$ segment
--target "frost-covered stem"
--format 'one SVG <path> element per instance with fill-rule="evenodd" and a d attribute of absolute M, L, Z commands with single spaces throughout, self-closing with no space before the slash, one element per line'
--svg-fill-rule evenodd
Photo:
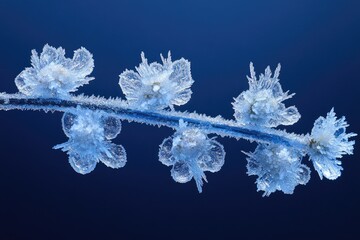
<path fill-rule="evenodd" d="M 235 138 L 241 138 L 252 141 L 280 144 L 293 147 L 303 151 L 307 151 L 308 146 L 304 138 L 296 135 L 277 130 L 269 129 L 264 129 L 260 130 L 242 126 L 231 120 L 226 120 L 218 117 L 214 118 L 195 113 L 159 110 L 158 111 L 140 110 L 131 108 L 123 101 L 119 99 L 108 99 L 96 97 L 74 96 L 68 99 L 40 98 L 31 98 L 18 94 L 10 94 L 0 93 L 0 110 L 38 110 L 49 111 L 72 112 L 78 107 L 90 110 L 100 110 L 110 115 L 115 116 L 123 120 L 131 121 L 148 124 L 169 127 L 174 129 L 178 128 L 181 119 L 192 126 L 203 130 L 209 134 L 215 134 Z"/>
<path fill-rule="evenodd" d="M 15 94 L 0 93 L 0 110 L 36 110 L 64 112 L 62 119 L 63 130 L 69 141 L 53 147 L 67 153 L 71 167 L 80 174 L 87 174 L 93 171 L 99 161 L 111 168 L 121 168 L 126 164 L 127 155 L 124 147 L 110 142 L 120 133 L 122 120 L 157 126 L 166 126 L 175 130 L 173 136 L 165 138 L 160 146 L 158 158 L 161 163 L 171 168 L 171 176 L 176 182 L 185 183 L 194 179 L 199 192 L 202 192 L 203 181 L 207 182 L 205 172 L 217 173 L 225 163 L 225 152 L 223 146 L 208 134 L 214 134 L 224 137 L 240 138 L 259 143 L 254 152 L 247 154 L 247 174 L 257 176 L 256 185 L 267 196 L 278 190 L 291 195 L 298 184 L 304 185 L 310 180 L 310 169 L 302 161 L 303 155 L 308 155 L 320 177 L 334 180 L 340 176 L 342 169 L 340 158 L 346 154 L 352 154 L 355 141 L 349 139 L 357 135 L 353 133 L 346 133 L 347 124 L 345 117 L 337 118 L 333 109 L 324 117 L 318 117 L 310 134 L 300 135 L 275 129 L 279 126 L 291 126 L 300 119 L 300 114 L 295 106 L 285 106 L 284 101 L 295 95 L 283 90 L 279 81 L 280 63 L 273 74 L 269 66 L 264 73 L 256 76 L 254 65 L 250 63 L 249 89 L 242 92 L 233 101 L 234 120 L 227 120 L 220 116 L 212 117 L 201 114 L 175 111 L 173 107 L 185 105 L 190 99 L 192 94 L 191 87 L 194 81 L 191 75 L 190 62 L 183 58 L 173 61 L 169 51 L 168 58 L 161 56 L 162 63 L 148 62 L 143 52 L 141 56 L 142 62 L 133 70 L 126 70 L 119 75 L 119 85 L 127 100 L 79 95 L 72 95 L 80 87 L 95 79 L 90 76 L 94 67 L 94 61 L 91 53 L 84 48 L 76 49 L 72 58 L 66 58 L 64 49 L 45 45 L 40 55 L 33 49 L 31 59 L 31 66 L 24 69 L 14 80 L 19 92 Z"/>

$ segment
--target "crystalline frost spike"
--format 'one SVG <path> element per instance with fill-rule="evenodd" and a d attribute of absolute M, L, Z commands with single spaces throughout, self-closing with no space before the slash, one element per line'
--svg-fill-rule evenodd
<path fill-rule="evenodd" d="M 301 118 L 296 106 L 285 107 L 284 101 L 294 95 L 283 91 L 279 81 L 280 63 L 273 74 L 269 66 L 257 77 L 252 63 L 250 63 L 249 89 L 241 93 L 233 103 L 235 120 L 227 120 L 219 116 L 215 118 L 200 114 L 175 111 L 174 106 L 183 105 L 189 101 L 192 93 L 191 88 L 193 81 L 190 69 L 190 61 L 183 59 L 172 61 L 170 51 L 166 59 L 161 55 L 162 64 L 156 62 L 148 63 L 144 53 L 141 53 L 141 64 L 134 70 L 126 70 L 120 74 L 119 84 L 127 100 L 78 95 L 71 95 L 81 86 L 94 79 L 88 76 L 92 72 L 94 65 L 92 54 L 84 48 L 76 50 L 72 59 L 65 58 L 65 49 L 45 45 L 40 55 L 33 49 L 31 60 L 32 67 L 26 68 L 14 79 L 19 92 L 14 94 L 0 93 L 0 110 L 39 110 L 65 112 L 62 119 L 63 131 L 70 140 L 54 147 L 68 153 L 70 166 L 78 173 L 85 174 L 92 172 L 99 161 L 112 168 L 123 168 L 127 160 L 127 155 L 124 147 L 110 142 L 121 132 L 121 120 L 169 127 L 175 130 L 174 135 L 165 139 L 160 145 L 158 157 L 160 162 L 170 167 L 171 176 L 176 182 L 184 183 L 194 179 L 199 192 L 202 192 L 203 181 L 208 181 L 204 172 L 217 172 L 222 168 L 225 158 L 224 148 L 212 135 L 255 141 L 259 144 L 253 153 L 247 153 L 247 174 L 257 176 L 256 184 L 258 191 L 264 191 L 263 196 L 268 196 L 277 190 L 291 195 L 297 185 L 304 185 L 310 180 L 310 168 L 301 160 L 307 155 L 321 179 L 326 178 L 332 180 L 338 178 L 343 170 L 340 159 L 347 154 L 352 154 L 355 141 L 349 139 L 357 135 L 353 133 L 346 133 L 347 123 L 344 116 L 338 120 L 333 109 L 324 117 L 318 117 L 310 134 L 300 135 L 275 129 L 279 125 L 292 125 Z"/>

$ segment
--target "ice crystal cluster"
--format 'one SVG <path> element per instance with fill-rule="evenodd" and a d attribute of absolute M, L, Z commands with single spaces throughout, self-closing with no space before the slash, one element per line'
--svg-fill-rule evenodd
<path fill-rule="evenodd" d="M 249 89 L 241 93 L 235 100 L 233 104 L 234 110 L 235 111 L 234 116 L 237 121 L 245 125 L 252 125 L 266 127 L 276 127 L 280 125 L 291 125 L 297 122 L 300 118 L 297 108 L 293 106 L 286 108 L 282 102 L 287 99 L 291 98 L 294 94 L 288 94 L 288 92 L 283 92 L 282 88 L 279 82 L 280 64 L 277 67 L 273 76 L 270 67 L 265 68 L 265 74 L 261 74 L 258 80 L 256 76 L 253 64 L 250 62 L 250 77 L 248 77 L 249 85 Z"/>
<path fill-rule="evenodd" d="M 248 162 L 247 167 L 248 171 L 248 175 L 254 175 L 258 176 L 256 182 L 258 190 L 264 191 L 264 196 L 269 196 L 273 191 L 280 190 L 288 194 L 292 194 L 296 186 L 299 184 L 305 185 L 310 179 L 310 169 L 305 165 L 300 162 L 302 157 L 301 153 L 280 145 L 268 144 L 259 144 L 253 153 L 246 153 L 248 156 Z"/>
<path fill-rule="evenodd" d="M 311 133 L 311 138 L 310 142 L 311 150 L 309 153 L 310 159 L 312 160 L 315 169 L 318 173 L 321 179 L 324 177 L 333 180 L 337 178 L 341 175 L 341 170 L 342 170 L 340 158 L 346 154 L 352 154 L 355 141 L 350 141 L 348 139 L 357 135 L 354 133 L 346 133 L 346 127 L 349 126 L 345 120 L 345 116 L 339 119 L 336 118 L 334 110 L 333 109 L 327 114 L 326 118 L 320 117 L 316 120 Z"/>
<path fill-rule="evenodd" d="M 158 156 L 161 163 L 171 168 L 170 175 L 177 183 L 185 183 L 194 179 L 199 192 L 202 192 L 203 183 L 207 181 L 206 172 L 214 173 L 220 171 L 225 161 L 224 147 L 215 139 L 216 135 L 223 137 L 230 137 L 259 142 L 254 152 L 244 153 L 247 160 L 247 175 L 256 176 L 257 191 L 263 191 L 263 197 L 277 191 L 292 195 L 297 185 L 305 185 L 310 179 L 310 169 L 306 164 L 306 158 L 312 163 L 320 178 L 335 179 L 341 175 L 342 168 L 340 159 L 346 154 L 352 154 L 354 143 L 351 139 L 356 133 L 346 133 L 347 123 L 344 116 L 338 120 L 333 109 L 326 116 L 317 118 L 310 134 L 300 135 L 275 129 L 279 125 L 292 125 L 301 118 L 296 106 L 286 106 L 284 101 L 294 95 L 282 89 L 279 81 L 280 64 L 272 74 L 270 67 L 257 77 L 252 63 L 250 63 L 249 89 L 242 92 L 232 102 L 235 120 L 227 120 L 219 116 L 215 118 L 195 113 L 181 112 L 175 110 L 175 106 L 185 105 L 190 99 L 192 94 L 191 87 L 193 83 L 189 61 L 182 58 L 173 62 L 169 51 L 167 58 L 161 57 L 162 63 L 150 63 L 141 52 L 141 63 L 133 70 L 126 70 L 120 74 L 119 84 L 127 100 L 78 95 L 72 95 L 79 88 L 95 78 L 89 77 L 94 67 L 93 55 L 83 47 L 75 51 L 72 59 L 66 58 L 64 49 L 45 45 L 40 56 L 33 49 L 31 59 L 32 67 L 26 68 L 14 79 L 19 92 L 14 94 L 0 93 L 0 110 L 30 110 L 59 111 L 64 112 L 62 120 L 63 130 L 69 140 L 54 147 L 67 153 L 71 167 L 80 174 L 88 174 L 94 170 L 99 161 L 111 168 L 120 168 L 126 166 L 127 156 L 124 147 L 111 142 L 121 131 L 121 121 L 134 121 L 140 123 L 169 127 L 175 130 L 173 136 L 165 138 L 160 145 Z"/>
<path fill-rule="evenodd" d="M 33 49 L 31 59 L 32 68 L 27 68 L 18 75 L 15 80 L 15 83 L 21 93 L 33 97 L 56 97 L 61 98 L 68 97 L 70 92 L 76 92 L 77 88 L 85 84 L 94 79 L 91 77 L 86 77 L 93 71 L 94 63 L 91 53 L 84 48 L 81 48 L 75 51 L 74 54 L 73 59 L 65 58 L 65 50 L 60 47 L 57 49 L 48 45 L 45 45 L 42 52 L 39 57 L 37 52 Z"/>
<path fill-rule="evenodd" d="M 121 129 L 121 123 L 119 119 L 110 116 L 102 115 L 101 112 L 95 111 L 83 110 L 79 109 L 76 114 L 70 113 L 65 113 L 62 119 L 63 131 L 69 138 L 68 142 L 54 146 L 54 149 L 61 149 L 69 154 L 69 162 L 75 171 L 82 174 L 86 174 L 93 171 L 99 161 L 112 168 L 120 168 L 124 166 L 126 162 L 126 153 L 123 146 L 114 144 L 109 141 L 117 136 Z"/>
<path fill-rule="evenodd" d="M 141 55 L 142 62 L 136 69 L 137 73 L 131 70 L 127 70 L 120 74 L 120 79 L 119 84 L 130 106 L 143 109 L 163 109 L 169 107 L 172 109 L 174 105 L 178 106 L 186 104 L 190 100 L 192 92 L 190 88 L 193 83 L 190 71 L 190 63 L 184 59 L 177 60 L 172 63 L 170 51 L 166 60 L 161 54 L 162 64 L 155 62 L 149 64 L 143 52 Z"/>
<path fill-rule="evenodd" d="M 202 192 L 203 180 L 207 181 L 204 171 L 209 171 L 213 173 L 219 171 L 224 164 L 225 154 L 224 148 L 220 143 L 213 139 L 209 139 L 207 135 L 199 129 L 189 127 L 180 119 L 179 127 L 174 136 L 164 139 L 163 143 L 160 146 L 159 157 L 159 161 L 168 166 L 172 166 L 171 175 L 176 182 L 183 183 L 189 182 L 193 177 L 195 181 L 199 192 Z"/>

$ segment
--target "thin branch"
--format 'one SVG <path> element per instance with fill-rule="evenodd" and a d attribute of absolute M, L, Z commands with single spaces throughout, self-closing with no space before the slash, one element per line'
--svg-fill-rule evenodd
<path fill-rule="evenodd" d="M 301 150 L 306 150 L 308 146 L 304 137 L 278 130 L 263 128 L 261 130 L 240 125 L 232 120 L 226 120 L 219 116 L 215 118 L 196 113 L 160 110 L 154 111 L 135 109 L 128 106 L 126 102 L 120 99 L 108 99 L 100 97 L 88 96 L 74 96 L 68 99 L 40 98 L 32 98 L 19 94 L 12 94 L 0 93 L 0 110 L 41 110 L 45 111 L 74 112 L 79 107 L 85 109 L 102 111 L 107 114 L 120 118 L 118 119 L 153 125 L 164 126 L 174 129 L 178 128 L 180 119 L 186 122 L 191 126 L 204 130 L 207 134 L 216 134 L 223 137 L 230 137 L 238 139 L 240 138 L 252 141 L 280 144 Z"/>

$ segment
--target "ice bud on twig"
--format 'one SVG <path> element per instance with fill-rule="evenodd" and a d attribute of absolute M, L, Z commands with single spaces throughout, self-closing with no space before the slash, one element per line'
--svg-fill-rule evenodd
<path fill-rule="evenodd" d="M 126 154 L 125 150 L 121 145 L 117 145 L 109 141 L 117 136 L 121 129 L 121 124 L 118 119 L 110 116 L 106 116 L 98 111 L 90 111 L 78 109 L 77 114 L 69 113 L 65 113 L 62 120 L 64 133 L 70 138 L 68 142 L 54 146 L 54 149 L 61 149 L 69 154 L 69 160 L 70 164 L 76 172 L 83 174 L 89 173 L 95 168 L 96 164 L 100 161 L 110 168 L 120 168 L 124 166 L 126 162 Z"/>
<path fill-rule="evenodd" d="M 310 169 L 305 165 L 301 163 L 302 154 L 298 150 L 284 147 L 280 145 L 266 144 L 259 144 L 253 153 L 244 153 L 248 156 L 247 173 L 249 176 L 254 175 L 258 176 L 256 182 L 258 191 L 264 191 L 263 196 L 268 196 L 277 190 L 281 191 L 287 194 L 292 194 L 296 186 L 300 184 L 304 185 L 310 180 Z"/>
<path fill-rule="evenodd" d="M 141 53 L 142 62 L 136 69 L 137 73 L 132 70 L 127 70 L 120 74 L 120 79 L 119 84 L 128 101 L 131 106 L 142 109 L 153 109 L 157 110 L 167 108 L 173 108 L 174 105 L 180 106 L 185 104 L 190 100 L 192 92 L 190 88 L 194 81 L 191 76 L 190 67 L 190 62 L 182 58 L 173 62 L 171 59 L 171 55 L 169 51 L 168 58 L 161 57 L 163 64 L 155 62 L 149 64 L 143 53 Z"/>
<path fill-rule="evenodd" d="M 203 180 L 207 181 L 204 173 L 205 171 L 216 172 L 220 170 L 224 163 L 225 156 L 225 152 L 222 145 L 213 139 L 209 139 L 207 135 L 200 130 L 196 128 L 187 127 L 186 123 L 180 121 L 180 125 L 178 130 L 172 137 L 166 138 L 160 146 L 159 155 L 159 161 L 168 166 L 172 166 L 171 175 L 176 182 L 185 183 L 194 178 L 199 192 L 202 192 Z"/>
<path fill-rule="evenodd" d="M 94 61 L 91 53 L 84 48 L 81 48 L 75 51 L 72 59 L 65 58 L 65 50 L 60 47 L 57 49 L 48 45 L 45 45 L 42 52 L 39 57 L 37 52 L 33 49 L 31 59 L 32 67 L 24 69 L 16 78 L 15 82 L 20 92 L 28 96 L 34 97 L 53 98 L 67 98 L 71 92 L 77 91 L 77 88 L 88 83 L 95 78 L 87 77 L 92 72 L 94 65 Z"/>
<path fill-rule="evenodd" d="M 235 119 L 240 123 L 244 125 L 248 125 L 268 127 L 276 127 L 279 125 L 292 125 L 300 119 L 300 115 L 296 107 L 293 106 L 286 108 L 282 102 L 287 99 L 291 98 L 294 94 L 289 94 L 283 91 L 278 79 L 280 72 L 280 63 L 277 67 L 273 76 L 269 66 L 266 68 L 265 73 L 260 75 L 259 79 L 257 79 L 252 62 L 250 64 L 250 77 L 248 77 L 249 85 L 249 89 L 241 93 L 232 104 L 235 112 L 234 115 Z"/>

